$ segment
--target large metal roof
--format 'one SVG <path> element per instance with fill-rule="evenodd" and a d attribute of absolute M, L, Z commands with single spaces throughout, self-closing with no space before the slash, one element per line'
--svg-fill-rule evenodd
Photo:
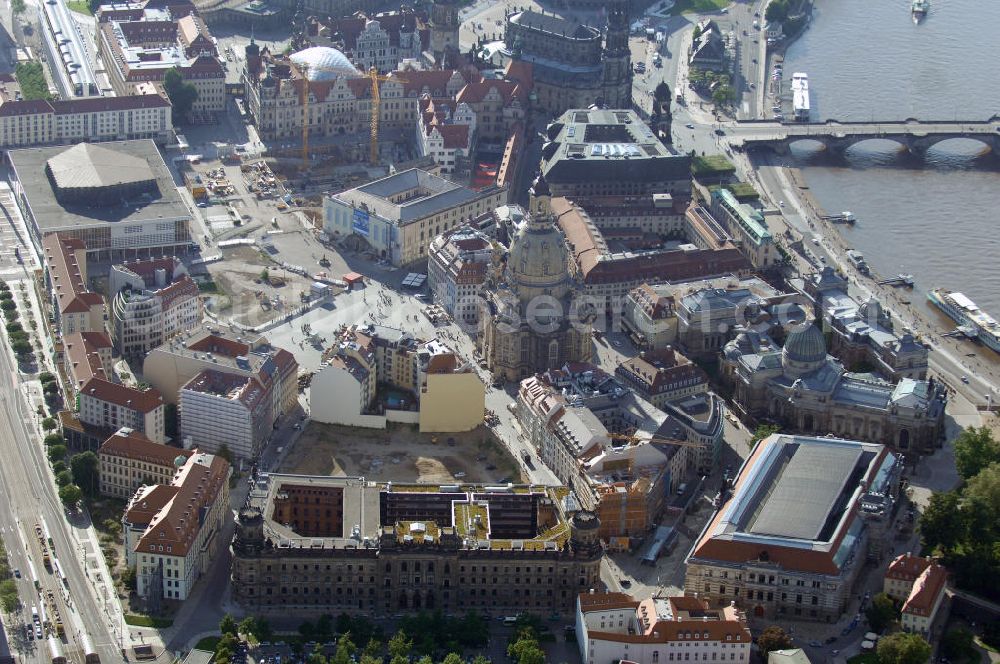
<path fill-rule="evenodd" d="M 95 144 L 80 143 L 50 158 L 47 163 L 48 168 L 57 187 L 61 189 L 99 188 L 128 184 L 153 181 L 156 177 L 147 162 L 143 159 Z"/>
<path fill-rule="evenodd" d="M 762 500 L 755 516 L 747 525 L 746 531 L 755 534 L 810 540 L 818 540 L 829 519 L 831 510 L 843 506 L 841 496 L 845 490 L 845 484 L 854 474 L 854 470 L 865 451 L 861 446 L 813 444 L 804 445 L 792 443 L 784 447 L 782 457 L 771 469 L 773 478 L 769 492 Z"/>

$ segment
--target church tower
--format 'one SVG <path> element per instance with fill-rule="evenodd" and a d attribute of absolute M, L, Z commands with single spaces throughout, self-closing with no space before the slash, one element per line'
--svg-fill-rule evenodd
<path fill-rule="evenodd" d="M 607 24 L 603 56 L 604 102 L 609 108 L 632 108 L 632 79 L 631 58 L 629 44 L 629 0 L 609 0 L 607 7 Z"/>
<path fill-rule="evenodd" d="M 435 0 L 430 10 L 430 45 L 434 60 L 434 66 L 438 69 L 444 69 L 448 64 L 449 55 L 459 51 L 459 9 L 455 0 Z"/>

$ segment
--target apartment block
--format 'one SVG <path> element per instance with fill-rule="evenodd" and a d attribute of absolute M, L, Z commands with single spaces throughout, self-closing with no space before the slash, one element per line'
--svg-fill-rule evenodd
<path fill-rule="evenodd" d="M 130 499 L 141 486 L 154 484 L 169 484 L 178 468 L 195 453 L 151 441 L 144 435 L 124 427 L 113 434 L 102 444 L 97 453 L 100 464 L 100 489 L 101 495 L 125 499 Z"/>
<path fill-rule="evenodd" d="M 53 233 L 45 236 L 42 245 L 46 284 L 50 297 L 52 312 L 60 333 L 64 336 L 79 332 L 103 332 L 105 328 L 105 300 L 100 294 L 90 291 L 87 278 L 86 246 L 82 240 Z"/>
<path fill-rule="evenodd" d="M 112 431 L 125 427 L 144 434 L 149 439 L 156 443 L 165 443 L 164 400 L 160 392 L 154 388 L 143 390 L 129 387 L 95 376 L 86 382 L 80 389 L 78 395 L 79 410 L 78 415 L 80 421 L 85 424 Z"/>
<path fill-rule="evenodd" d="M 16 84 L 9 75 L 0 74 L 0 149 L 7 149 L 81 142 L 151 139 L 161 145 L 170 140 L 173 132 L 170 101 L 159 94 L 134 94 L 127 96 L 74 98 L 63 100 L 23 100 Z"/>

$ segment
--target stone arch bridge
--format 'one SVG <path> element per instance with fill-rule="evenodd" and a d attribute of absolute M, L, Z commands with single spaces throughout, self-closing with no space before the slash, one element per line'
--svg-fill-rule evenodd
<path fill-rule="evenodd" d="M 734 149 L 768 148 L 780 155 L 787 154 L 791 145 L 800 141 L 814 141 L 823 145 L 826 150 L 838 156 L 855 144 L 874 139 L 895 141 L 913 155 L 923 158 L 932 146 L 946 140 L 960 138 L 977 140 L 996 155 L 1000 156 L 1000 115 L 985 121 L 921 121 L 913 119 L 883 122 L 845 122 L 830 120 L 820 123 L 782 123 L 775 121 L 744 121 L 723 125 L 727 140 Z"/>

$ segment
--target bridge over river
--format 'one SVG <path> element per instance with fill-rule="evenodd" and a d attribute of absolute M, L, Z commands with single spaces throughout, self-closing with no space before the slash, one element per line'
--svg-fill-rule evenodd
<path fill-rule="evenodd" d="M 783 123 L 775 121 L 750 121 L 729 123 L 722 125 L 730 145 L 736 149 L 768 148 L 784 156 L 792 144 L 801 141 L 816 141 L 832 153 L 840 155 L 851 146 L 869 140 L 878 139 L 894 141 L 911 153 L 922 158 L 930 147 L 943 141 L 959 138 L 977 140 L 996 155 L 1000 155 L 1000 115 L 985 121 L 920 121 L 912 119 L 881 122 L 870 121 L 846 122 L 831 120 L 819 123 Z"/>

